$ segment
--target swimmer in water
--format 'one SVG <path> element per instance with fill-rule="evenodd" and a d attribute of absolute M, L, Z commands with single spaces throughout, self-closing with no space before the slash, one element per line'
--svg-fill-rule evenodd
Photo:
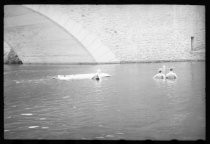
<path fill-rule="evenodd" d="M 166 79 L 176 79 L 177 77 L 177 75 L 173 72 L 173 68 L 170 68 L 170 72 L 166 74 Z"/>
<path fill-rule="evenodd" d="M 165 76 L 162 72 L 162 70 L 157 71 L 160 72 L 153 77 L 155 79 L 165 79 Z"/>
<path fill-rule="evenodd" d="M 100 75 L 101 71 L 102 70 L 98 69 L 96 74 L 91 78 L 95 80 L 100 80 L 99 73 Z"/>

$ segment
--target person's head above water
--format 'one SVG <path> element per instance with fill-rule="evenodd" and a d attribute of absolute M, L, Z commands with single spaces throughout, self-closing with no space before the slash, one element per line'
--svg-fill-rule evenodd
<path fill-rule="evenodd" d="M 163 71 L 161 70 L 157 71 L 160 73 Z"/>
<path fill-rule="evenodd" d="M 173 71 L 173 68 L 170 68 L 170 71 Z"/>

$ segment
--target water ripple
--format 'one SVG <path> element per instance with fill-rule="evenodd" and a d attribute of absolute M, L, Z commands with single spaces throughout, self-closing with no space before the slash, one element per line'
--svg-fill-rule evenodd
<path fill-rule="evenodd" d="M 113 135 L 106 135 L 107 138 L 112 138 L 116 136 Z"/>
<path fill-rule="evenodd" d="M 46 75 L 68 74 L 92 70 L 92 66 L 85 66 L 85 68 L 81 65 L 75 68 L 71 66 L 55 66 L 52 71 L 51 66 L 42 68 L 36 67 L 37 73 L 31 73 L 26 71 L 27 74 L 19 72 L 15 75 L 5 75 L 4 94 L 5 132 L 12 133 L 8 138 L 38 138 L 42 137 L 49 138 L 60 138 L 77 137 L 83 139 L 114 139 L 124 137 L 138 139 L 144 137 L 152 136 L 158 132 L 159 139 L 171 136 L 170 138 L 178 136 L 181 137 L 198 137 L 203 138 L 203 131 L 205 127 L 203 123 L 205 106 L 203 103 L 199 102 L 204 96 L 204 84 L 200 76 L 200 68 L 194 67 L 193 65 L 189 68 L 185 66 L 179 68 L 180 79 L 176 83 L 164 83 L 162 89 L 158 88 L 153 80 L 150 79 L 153 74 L 151 70 L 154 65 L 145 64 L 145 67 L 141 65 L 132 67 L 134 65 L 115 65 L 113 70 L 113 65 L 103 65 L 112 71 L 113 77 L 104 81 L 98 83 L 94 81 L 57 81 L 51 80 L 47 81 Z M 192 74 L 192 78 L 186 79 L 180 78 Z M 133 72 L 131 76 L 127 77 L 129 71 Z M 203 119 L 197 119 L 200 115 Z M 190 115 L 186 115 L 189 111 Z"/>
<path fill-rule="evenodd" d="M 118 132 L 115 134 L 122 135 L 125 133 L 119 132 Z"/>
<path fill-rule="evenodd" d="M 39 118 L 39 120 L 46 120 L 46 118 Z"/>
<path fill-rule="evenodd" d="M 104 139 L 104 137 L 102 136 L 98 136 L 100 137 L 96 137 L 94 138 L 100 139 Z"/>

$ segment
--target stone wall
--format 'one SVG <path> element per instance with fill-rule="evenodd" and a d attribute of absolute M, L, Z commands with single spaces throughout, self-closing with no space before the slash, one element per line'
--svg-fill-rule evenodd
<path fill-rule="evenodd" d="M 97 34 L 105 45 L 122 61 L 166 60 L 187 59 L 204 59 L 203 55 L 191 55 L 191 37 L 194 36 L 194 47 L 197 49 L 205 49 L 205 10 L 203 6 L 188 6 L 170 5 L 168 6 L 146 5 L 107 5 L 91 6 L 87 5 L 85 6 L 79 6 L 63 7 L 59 6 L 56 8 L 64 13 L 68 13 L 69 18 L 80 24 L 91 33 Z"/>
<path fill-rule="evenodd" d="M 24 7 L 20 6 L 6 6 L 5 9 L 4 32 L 4 41 L 13 48 L 21 60 L 25 63 L 62 63 L 69 62 L 76 63 L 82 61 L 95 62 L 95 60 L 78 40 L 58 25 L 45 17 Z M 5 52 L 7 46 L 5 44 Z"/>
<path fill-rule="evenodd" d="M 66 6 L 62 5 L 27 5 L 26 7 L 40 13 L 50 19 L 59 24 L 60 21 L 65 20 L 62 24 L 62 27 L 68 32 L 72 34 L 82 43 L 85 38 L 84 43 L 89 41 L 88 37 L 93 35 L 98 38 L 103 45 L 88 45 L 85 47 L 93 57 L 97 57 L 97 55 L 101 53 L 105 55 L 104 49 L 102 50 L 101 46 L 107 47 L 114 55 L 117 61 L 145 61 L 168 60 L 184 60 L 205 59 L 205 6 L 179 5 L 70 5 Z M 71 25 L 70 21 L 73 21 L 85 31 L 86 35 L 82 36 L 83 30 L 73 34 L 71 29 Z M 47 51 L 44 47 L 39 51 L 42 53 L 52 53 L 53 51 Z M 194 37 L 193 48 L 193 52 L 191 45 L 191 37 Z M 107 58 L 107 62 L 111 62 L 109 56 L 105 56 L 103 60 Z M 72 62 L 85 62 L 86 60 L 80 59 Z M 100 60 L 100 56 L 99 58 L 95 58 L 96 62 Z M 79 33 L 83 39 L 80 40 Z M 51 61 L 56 63 L 56 59 Z M 29 51 L 33 51 L 32 47 Z M 92 51 L 92 46 L 95 49 Z M 27 55 L 26 51 L 25 55 Z"/>

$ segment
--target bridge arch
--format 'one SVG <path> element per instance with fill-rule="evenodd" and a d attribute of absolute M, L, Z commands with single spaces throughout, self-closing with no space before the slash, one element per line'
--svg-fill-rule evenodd
<path fill-rule="evenodd" d="M 81 25 L 70 19 L 69 18 L 66 14 L 59 11 L 55 11 L 52 6 L 48 5 L 47 6 L 35 5 L 25 5 L 23 6 L 43 15 L 44 16 L 53 21 L 59 25 L 63 28 L 69 33 L 75 37 L 87 50 L 92 56 L 95 60 L 95 61 L 99 63 L 108 62 L 117 62 L 119 61 L 112 52 L 109 48 L 104 45 L 97 36 L 83 28 Z"/>

